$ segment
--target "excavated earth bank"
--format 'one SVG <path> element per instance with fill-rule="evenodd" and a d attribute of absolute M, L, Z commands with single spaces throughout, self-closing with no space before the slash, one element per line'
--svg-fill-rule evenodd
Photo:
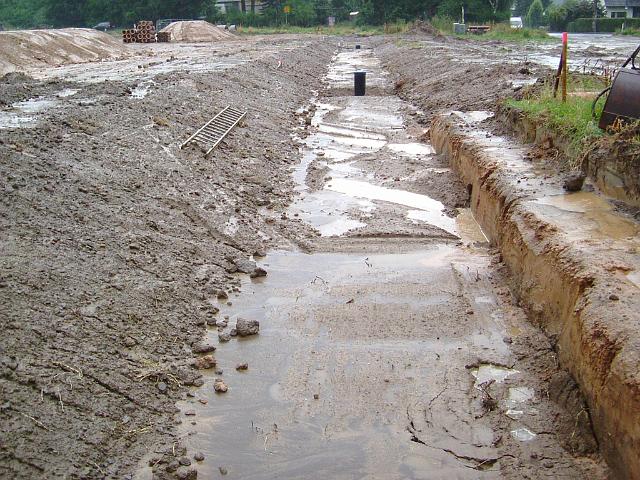
<path fill-rule="evenodd" d="M 432 124 L 431 139 L 436 150 L 446 156 L 454 168 L 470 187 L 474 215 L 491 241 L 498 246 L 514 277 L 513 287 L 532 319 L 540 325 L 554 341 L 561 365 L 569 371 L 579 384 L 586 398 L 601 450 L 620 478 L 639 478 L 640 426 L 638 422 L 640 410 L 640 341 L 638 319 L 639 307 L 637 273 L 640 269 L 638 225 L 630 220 L 616 220 L 615 215 L 604 213 L 601 218 L 580 215 L 580 209 L 561 216 L 548 211 L 538 203 L 541 190 L 546 198 L 564 195 L 560 185 L 542 181 L 516 158 L 522 155 L 522 150 L 510 158 L 508 150 L 495 147 L 496 143 L 465 131 L 465 124 L 452 116 L 442 116 Z M 595 219 L 595 230 L 578 227 L 579 223 L 592 223 Z"/>
<path fill-rule="evenodd" d="M 119 58 L 129 55 L 129 50 L 122 43 L 112 36 L 100 31 L 89 29 L 69 28 L 71 29 L 49 30 L 12 31 L 0 32 L 0 76 L 16 71 L 22 71 L 26 68 L 45 68 L 64 64 L 90 62 Z"/>
<path fill-rule="evenodd" d="M 412 37 L 400 44 L 382 46 L 387 66 L 398 75 L 396 85 L 399 95 L 434 113 L 455 110 L 486 110 L 499 112 L 480 132 L 458 116 L 449 113 L 435 118 L 430 127 L 430 138 L 437 151 L 445 156 L 472 193 L 471 208 L 491 242 L 498 247 L 513 276 L 513 289 L 533 320 L 541 326 L 554 344 L 561 364 L 575 378 L 587 400 L 600 448 L 619 478 L 640 478 L 640 465 L 637 453 L 640 449 L 640 336 L 638 290 L 639 251 L 637 223 L 630 217 L 620 219 L 611 213 L 617 205 L 589 192 L 570 198 L 562 209 L 534 203 L 544 194 L 543 204 L 555 195 L 562 199 L 563 171 L 556 162 L 543 158 L 534 164 L 529 161 L 533 156 L 528 148 L 502 149 L 490 132 L 499 124 L 498 132 L 519 133 L 522 140 L 540 143 L 551 137 L 543 125 L 527 126 L 518 118 L 500 114 L 500 99 L 548 74 L 550 70 L 541 66 L 545 58 L 510 56 L 511 47 L 505 43 L 492 52 L 488 43 L 476 43 L 468 49 L 476 53 L 463 58 L 459 51 L 462 47 L 459 40 Z M 593 150 L 585 161 L 588 172 L 603 192 L 637 205 L 637 184 L 634 172 L 638 165 L 638 151 L 620 150 L 615 137 L 607 146 Z M 588 66 L 594 46 L 583 49 L 573 47 L 584 64 Z M 399 53 L 401 49 L 415 51 L 414 58 Z M 563 149 L 561 142 L 556 140 L 554 147 Z"/>

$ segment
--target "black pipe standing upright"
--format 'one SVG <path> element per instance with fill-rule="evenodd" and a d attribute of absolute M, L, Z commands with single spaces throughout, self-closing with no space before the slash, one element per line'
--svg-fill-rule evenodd
<path fill-rule="evenodd" d="M 366 71 L 355 71 L 354 74 L 354 96 L 365 96 L 366 90 Z"/>

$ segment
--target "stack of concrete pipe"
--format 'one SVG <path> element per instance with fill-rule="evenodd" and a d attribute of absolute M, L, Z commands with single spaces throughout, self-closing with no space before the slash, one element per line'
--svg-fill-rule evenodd
<path fill-rule="evenodd" d="M 136 26 L 137 34 L 137 43 L 155 43 L 156 39 L 156 35 L 154 23 L 151 21 L 139 21 Z"/>
<path fill-rule="evenodd" d="M 156 43 L 156 33 L 154 23 L 151 21 L 140 21 L 131 29 L 123 30 L 122 34 L 124 43 Z"/>

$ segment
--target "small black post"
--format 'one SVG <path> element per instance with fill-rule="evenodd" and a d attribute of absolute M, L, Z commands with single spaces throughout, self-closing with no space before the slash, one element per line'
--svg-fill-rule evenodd
<path fill-rule="evenodd" d="M 355 71 L 354 74 L 354 96 L 365 96 L 366 88 L 366 71 Z"/>
<path fill-rule="evenodd" d="M 361 45 L 360 44 L 356 44 L 355 47 L 356 51 L 357 50 L 361 49 Z"/>

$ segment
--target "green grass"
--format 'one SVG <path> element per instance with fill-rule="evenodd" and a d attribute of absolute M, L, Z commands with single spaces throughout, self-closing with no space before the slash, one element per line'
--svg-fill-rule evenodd
<path fill-rule="evenodd" d="M 413 24 L 402 22 L 398 22 L 379 26 L 362 26 L 350 23 L 344 23 L 338 24 L 333 27 L 321 26 L 306 27 L 290 26 L 283 25 L 275 27 L 238 27 L 238 33 L 245 35 L 282 34 L 311 34 L 334 35 L 340 36 L 349 35 L 367 36 L 387 34 L 406 33 Z"/>
<path fill-rule="evenodd" d="M 492 30 L 487 33 L 482 35 L 466 35 L 469 37 L 484 40 L 497 40 L 515 42 L 558 42 L 558 40 L 548 35 L 545 31 L 538 29 L 523 28 L 515 29 L 506 24 L 497 24 L 492 26 Z"/>
<path fill-rule="evenodd" d="M 542 92 L 534 96 L 520 100 L 512 99 L 506 99 L 506 105 L 521 111 L 537 123 L 543 122 L 547 126 L 569 140 L 573 166 L 576 166 L 589 144 L 598 138 L 603 136 L 603 132 L 598 128 L 596 120 L 592 118 L 591 109 L 593 98 L 587 98 L 568 96 L 566 103 L 562 103 L 560 90 L 557 98 L 553 98 L 551 87 L 545 87 Z M 598 117 L 602 110 L 604 101 L 600 100 L 595 108 Z"/>
<path fill-rule="evenodd" d="M 630 28 L 623 31 L 618 31 L 617 33 L 622 35 L 639 36 L 640 36 L 640 30 Z"/>
<path fill-rule="evenodd" d="M 431 25 L 438 30 L 441 34 L 446 35 L 453 34 L 453 24 L 455 21 L 453 18 L 445 16 L 434 16 L 430 21 Z"/>
<path fill-rule="evenodd" d="M 557 42 L 558 40 L 548 35 L 545 31 L 538 29 L 521 28 L 517 29 L 512 28 L 507 24 L 494 24 L 489 32 L 485 34 L 473 34 L 455 35 L 460 38 L 466 38 L 474 40 L 497 40 L 515 42 Z M 453 24 L 455 20 L 449 17 L 434 16 L 429 22 L 443 35 L 453 35 Z M 467 22 L 468 26 L 474 22 Z"/>

